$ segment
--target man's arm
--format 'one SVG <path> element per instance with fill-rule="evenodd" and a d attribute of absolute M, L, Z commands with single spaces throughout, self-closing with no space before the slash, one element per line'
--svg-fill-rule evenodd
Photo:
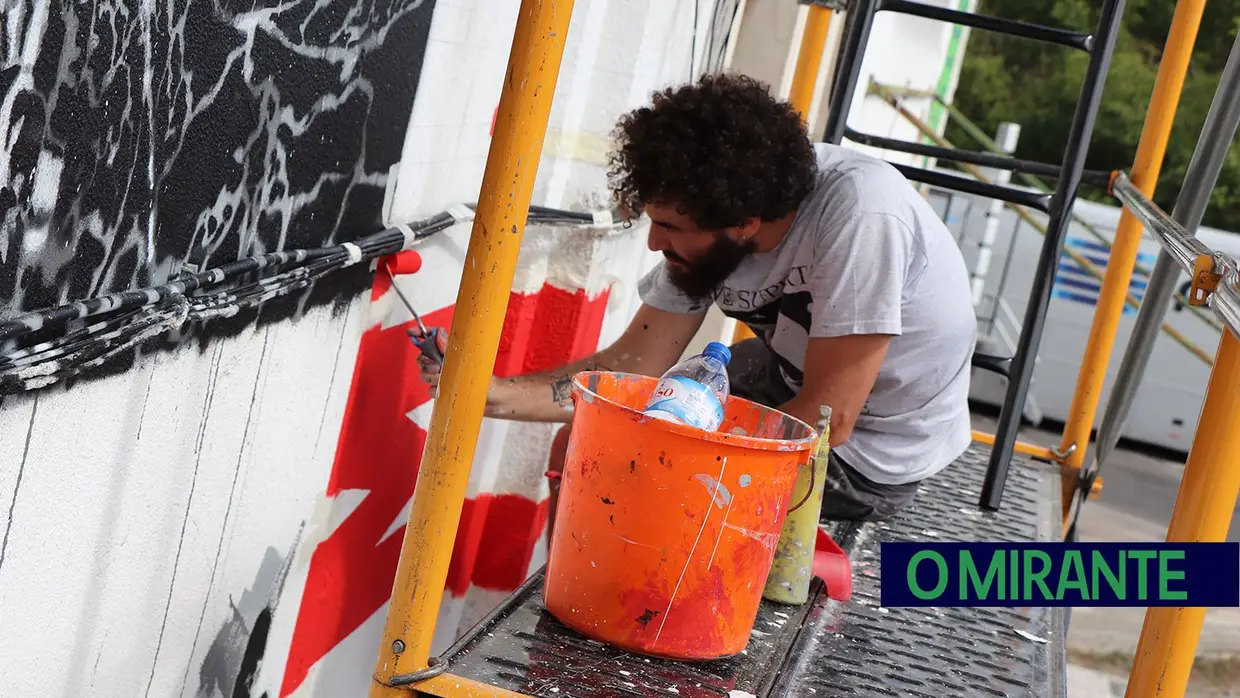
<path fill-rule="evenodd" d="M 814 426 L 818 418 L 819 406 L 825 404 L 832 408 L 829 443 L 834 448 L 846 442 L 869 396 L 884 360 L 892 336 L 883 334 L 867 334 L 822 338 L 811 338 L 808 342 L 805 361 L 802 388 L 796 397 L 781 406 L 780 410 Z"/>
<path fill-rule="evenodd" d="M 488 396 L 485 414 L 489 417 L 532 422 L 569 422 L 572 416 L 571 377 L 582 371 L 603 370 L 651 376 L 660 376 L 674 365 L 703 322 L 704 314 L 683 314 L 664 311 L 642 304 L 626 330 L 612 345 L 591 356 L 552 370 L 535 374 L 493 380 Z M 438 382 L 437 368 L 423 364 L 423 378 L 436 387 Z"/>
<path fill-rule="evenodd" d="M 785 406 L 785 410 L 813 426 L 821 403 L 832 407 L 830 444 L 833 448 L 846 443 L 867 401 L 882 366 L 892 337 L 903 332 L 902 297 L 910 276 L 919 275 L 925 267 L 914 232 L 898 214 L 860 211 L 828 224 L 832 232 L 819 240 L 811 286 L 811 317 L 801 392 Z"/>

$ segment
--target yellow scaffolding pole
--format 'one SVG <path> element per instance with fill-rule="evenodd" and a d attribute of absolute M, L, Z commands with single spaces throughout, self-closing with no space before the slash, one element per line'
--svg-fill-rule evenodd
<path fill-rule="evenodd" d="M 531 698 L 523 694 L 496 687 L 464 677 L 446 673 L 430 679 L 418 685 L 418 693 L 443 698 Z"/>
<path fill-rule="evenodd" d="M 1225 541 L 1234 508 L 1240 495 L 1240 380 L 1240 343 L 1231 331 L 1225 331 L 1220 341 L 1195 436 L 1185 468 L 1166 540 L 1171 543 Z M 1127 698 L 1178 698 L 1185 695 L 1205 617 L 1206 608 L 1151 607 L 1147 611 L 1126 693 Z"/>
<path fill-rule="evenodd" d="M 1064 463 L 1077 470 L 1082 467 L 1115 339 L 1136 261 L 1143 228 L 1139 221 L 1128 209 L 1123 209 L 1108 261 L 1063 434 L 1060 451 L 1068 454 Z M 1205 5 L 1205 0 L 1180 0 L 1176 6 L 1138 146 L 1132 171 L 1132 181 L 1146 196 L 1152 198 L 1160 171 Z M 1072 488 L 1064 487 L 1064 516 L 1071 506 Z"/>
<path fill-rule="evenodd" d="M 509 296 L 574 4 L 572 0 L 521 0 L 510 56 L 457 300 L 456 322 L 450 334 L 441 381 L 440 398 L 435 402 L 426 446 L 416 485 L 383 636 L 369 694 L 370 698 L 408 698 L 421 680 L 443 668 L 429 660 L 434 624 L 443 596 L 449 564 L 475 450 Z"/>
<path fill-rule="evenodd" d="M 1041 446 L 1018 440 L 1015 443 L 1014 448 L 1015 452 L 1034 457 L 1040 459 L 1054 462 L 1058 460 L 1058 456 L 1048 447 Z M 972 440 L 987 445 L 993 445 L 995 438 L 993 434 L 976 430 L 972 430 Z"/>
<path fill-rule="evenodd" d="M 808 10 L 799 48 L 789 97 L 789 101 L 800 114 L 803 121 L 808 121 L 814 98 L 816 84 L 825 48 L 832 16 L 832 10 L 823 6 L 811 5 Z M 732 343 L 739 342 L 755 336 L 746 324 L 736 321 Z"/>
<path fill-rule="evenodd" d="M 790 91 L 789 100 L 802 117 L 804 121 L 808 120 L 814 100 L 816 84 L 828 36 L 833 11 L 823 6 L 811 5 L 808 9 L 806 22 L 802 36 Z"/>

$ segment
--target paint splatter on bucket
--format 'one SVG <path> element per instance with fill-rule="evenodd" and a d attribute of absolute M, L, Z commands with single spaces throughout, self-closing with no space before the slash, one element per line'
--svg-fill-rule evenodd
<path fill-rule="evenodd" d="M 543 593 L 546 608 L 565 624 L 594 639 L 642 654 L 679 659 L 709 659 L 740 653 L 748 642 L 799 468 L 809 461 L 816 433 L 809 425 L 771 408 L 732 396 L 727 403 L 724 425 L 714 433 L 643 416 L 640 410 L 658 380 L 629 374 L 590 372 L 575 376 L 573 388 L 576 407 L 559 496 L 559 502 Z"/>

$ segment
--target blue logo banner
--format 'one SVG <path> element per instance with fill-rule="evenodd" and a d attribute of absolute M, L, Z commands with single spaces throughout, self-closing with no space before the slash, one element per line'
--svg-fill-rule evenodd
<path fill-rule="evenodd" d="M 963 606 L 1228 607 L 1240 606 L 1240 543 L 936 543 L 883 542 L 880 549 L 881 606 L 889 607 L 930 606 Z"/>

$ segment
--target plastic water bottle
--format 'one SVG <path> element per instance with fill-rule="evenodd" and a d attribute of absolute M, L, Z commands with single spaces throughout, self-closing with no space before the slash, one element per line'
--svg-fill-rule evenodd
<path fill-rule="evenodd" d="M 676 365 L 662 376 L 644 411 L 647 416 L 688 425 L 710 431 L 717 430 L 722 423 L 724 416 L 724 405 L 728 397 L 730 387 L 726 367 L 731 358 L 729 347 L 719 342 L 710 342 L 701 354 L 689 358 Z"/>

